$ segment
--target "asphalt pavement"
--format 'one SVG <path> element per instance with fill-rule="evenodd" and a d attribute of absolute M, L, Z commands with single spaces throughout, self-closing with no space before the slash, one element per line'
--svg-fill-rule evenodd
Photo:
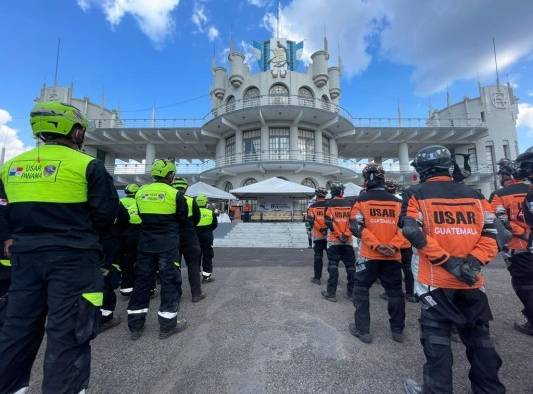
<path fill-rule="evenodd" d="M 354 306 L 345 297 L 345 273 L 341 263 L 341 278 L 337 303 L 326 302 L 320 295 L 321 286 L 311 284 L 309 280 L 312 275 L 312 251 L 308 249 L 223 249 L 215 250 L 215 282 L 203 285 L 208 298 L 193 305 L 184 269 L 184 296 L 180 311 L 190 324 L 187 330 L 165 340 L 158 340 L 157 309 L 159 298 L 153 298 L 144 336 L 136 342 L 129 341 L 126 323 L 126 303 L 121 298 L 116 310 L 123 320 L 121 325 L 97 337 L 93 342 L 90 393 L 402 393 L 402 380 L 409 377 L 420 381 L 424 356 L 419 342 L 418 325 L 419 305 L 407 303 L 406 342 L 401 344 L 392 341 L 389 330 L 386 303 L 377 296 L 383 291 L 377 283 L 371 290 L 371 329 L 375 341 L 367 346 L 349 334 L 348 325 L 353 319 Z M 495 319 L 492 325 L 492 334 L 503 362 L 501 376 L 510 394 L 532 393 L 533 337 L 527 337 L 513 330 L 512 323 L 519 315 L 520 305 L 512 290 L 508 272 L 500 260 L 486 270 L 488 292 Z M 468 376 L 469 366 L 461 344 L 454 343 L 454 393 L 469 393 Z M 31 393 L 39 393 L 42 375 L 42 348 L 32 374 Z"/>

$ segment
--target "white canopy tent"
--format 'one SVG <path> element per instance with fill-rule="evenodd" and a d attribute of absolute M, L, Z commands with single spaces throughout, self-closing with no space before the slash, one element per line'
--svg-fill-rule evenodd
<path fill-rule="evenodd" d="M 240 198 L 275 197 L 304 198 L 313 197 L 315 193 L 314 189 L 303 185 L 285 180 L 277 177 L 274 177 L 269 179 L 231 190 L 231 193 Z"/>
<path fill-rule="evenodd" d="M 345 189 L 344 192 L 344 196 L 347 197 L 351 197 L 358 196 L 363 189 L 363 188 L 351 182 L 349 182 L 343 185 Z"/>
<path fill-rule="evenodd" d="M 202 182 L 198 182 L 188 187 L 186 194 L 195 198 L 197 195 L 202 193 L 206 195 L 208 199 L 215 200 L 235 200 L 238 198 L 234 195 L 226 192 L 222 190 Z"/>

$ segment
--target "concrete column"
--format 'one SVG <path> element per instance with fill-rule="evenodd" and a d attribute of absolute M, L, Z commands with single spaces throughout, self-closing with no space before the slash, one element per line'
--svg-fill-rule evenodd
<path fill-rule="evenodd" d="M 269 157 L 269 129 L 267 125 L 263 125 L 262 127 L 261 125 L 261 159 L 266 161 Z"/>
<path fill-rule="evenodd" d="M 235 150 L 236 158 L 236 162 L 242 162 L 243 144 L 243 135 L 242 130 L 238 129 L 236 130 L 235 131 L 235 143 L 236 145 Z"/>
<path fill-rule="evenodd" d="M 224 158 L 225 154 L 225 139 L 219 139 L 217 143 L 216 148 L 215 156 L 216 160 L 220 160 L 221 162 Z"/>
<path fill-rule="evenodd" d="M 152 164 L 156 157 L 155 149 L 155 145 L 152 143 L 147 143 L 146 147 L 145 160 L 145 164 L 146 166 L 145 171 L 147 174 L 150 170 Z"/>
<path fill-rule="evenodd" d="M 399 144 L 399 157 L 400 171 L 404 172 L 408 172 L 409 170 L 409 157 L 408 144 L 405 142 L 403 142 Z"/>
<path fill-rule="evenodd" d="M 299 155 L 298 148 L 298 127 L 295 125 L 291 125 L 290 130 L 290 155 L 291 159 L 297 159 Z"/>
<path fill-rule="evenodd" d="M 323 160 L 323 150 L 322 137 L 323 135 L 322 130 L 317 129 L 319 130 L 315 130 L 315 153 L 316 157 L 319 161 Z"/>
<path fill-rule="evenodd" d="M 330 153 L 333 158 L 337 158 L 338 156 L 338 146 L 336 141 L 334 138 L 330 138 Z"/>

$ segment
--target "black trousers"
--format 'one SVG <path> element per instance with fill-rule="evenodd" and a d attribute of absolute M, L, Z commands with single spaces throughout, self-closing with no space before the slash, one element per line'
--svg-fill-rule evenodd
<path fill-rule="evenodd" d="M 323 265 L 323 255 L 325 251 L 327 254 L 327 239 L 317 240 L 313 241 L 314 259 L 314 279 L 321 279 L 322 275 Z"/>
<path fill-rule="evenodd" d="M 214 239 L 212 230 L 207 230 L 197 229 L 197 234 L 199 241 L 201 253 L 201 268 L 202 272 L 211 274 L 213 271 L 213 259 L 214 255 L 213 244 Z"/>
<path fill-rule="evenodd" d="M 413 254 L 412 248 L 400 249 L 401 255 L 401 268 L 403 272 L 404 276 L 405 293 L 408 295 L 414 295 L 414 278 L 411 267 L 411 262 Z"/>
<path fill-rule="evenodd" d="M 328 262 L 328 270 L 329 276 L 327 284 L 327 293 L 330 295 L 335 295 L 338 283 L 338 279 L 339 275 L 338 270 L 339 262 L 342 261 L 345 266 L 347 277 L 347 294 L 349 295 L 353 293 L 355 268 L 355 254 L 352 245 L 330 245 L 327 250 Z"/>
<path fill-rule="evenodd" d="M 46 321 L 47 344 L 44 360 L 44 369 L 42 387 L 42 393 L 77 393 L 88 386 L 91 360 L 90 341 L 96 334 L 99 317 L 99 308 L 102 297 L 102 278 L 100 270 L 100 254 L 96 251 L 66 249 L 61 250 L 19 254 L 12 257 L 12 278 L 5 324 L 0 334 L 0 393 L 14 392 L 28 385 L 32 366 L 44 334 Z"/>
<path fill-rule="evenodd" d="M 120 264 L 122 272 L 122 276 L 121 291 L 126 294 L 131 293 L 131 289 L 133 288 L 134 278 L 134 268 L 137 257 L 138 249 L 139 235 L 140 231 L 136 228 L 140 225 L 129 225 L 136 227 L 127 231 L 122 238 L 121 249 Z"/>
<path fill-rule="evenodd" d="M 179 289 L 182 281 L 177 249 L 175 248 L 168 251 L 157 253 L 151 253 L 139 251 L 138 258 L 135 267 L 135 280 L 133 290 L 131 294 L 128 306 L 128 326 L 131 331 L 138 331 L 142 329 L 145 323 L 150 301 L 150 292 L 153 288 L 156 271 L 158 268 L 161 284 L 160 305 L 158 315 L 158 319 L 161 331 L 167 331 L 176 326 L 177 315 L 179 307 L 180 295 Z"/>
<path fill-rule="evenodd" d="M 510 265 L 508 269 L 511 275 L 511 282 L 514 290 L 524 307 L 522 312 L 529 322 L 533 325 L 533 254 L 526 252 L 523 253 L 515 254 L 510 257 Z"/>
<path fill-rule="evenodd" d="M 179 261 L 182 261 L 182 256 L 185 257 L 186 267 L 187 265 L 188 278 L 191 290 L 191 293 L 193 297 L 201 295 L 202 291 L 201 286 L 200 261 L 201 250 L 196 230 L 190 221 L 187 220 L 185 224 L 180 229 L 180 256 Z"/>
<path fill-rule="evenodd" d="M 5 315 L 7 307 L 7 299 L 8 295 L 7 294 L 10 283 L 11 269 L 6 266 L 0 265 L 0 331 L 3 326 L 5 318 Z M 0 258 L 2 258 L 1 253 L 0 254 Z"/>
<path fill-rule="evenodd" d="M 452 326 L 456 326 L 462 341 L 466 347 L 466 354 L 471 366 L 469 376 L 473 393 L 505 393 L 505 388 L 498 378 L 498 371 L 503 364 L 493 345 L 489 333 L 489 321 L 493 319 L 485 293 L 478 289 L 464 290 L 436 289 L 421 296 L 421 304 L 422 308 L 420 322 L 421 341 L 426 358 L 426 362 L 423 368 L 424 393 L 453 394 L 453 386 L 452 369 L 453 359 L 452 350 L 450 344 L 450 333 Z"/>
<path fill-rule="evenodd" d="M 356 328 L 363 333 L 369 333 L 370 327 L 369 294 L 369 289 L 378 278 L 385 289 L 388 301 L 388 306 L 389 320 L 391 331 L 401 333 L 405 327 L 405 301 L 402 289 L 402 274 L 400 262 L 391 260 L 359 260 L 356 266 L 355 283 L 353 301 L 355 308 L 355 312 L 354 316 Z"/>

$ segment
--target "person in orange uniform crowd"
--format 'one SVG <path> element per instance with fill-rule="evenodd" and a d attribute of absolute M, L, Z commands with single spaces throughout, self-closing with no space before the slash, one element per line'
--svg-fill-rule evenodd
<path fill-rule="evenodd" d="M 450 151 L 445 146 L 435 145 L 424 148 L 417 153 L 413 164 L 422 182 L 407 189 L 404 195 L 399 224 L 403 234 L 418 252 L 413 266 L 416 282 L 415 287 L 421 301 L 421 315 L 420 322 L 421 342 L 426 358 L 423 370 L 423 388 L 412 380 L 405 380 L 404 385 L 405 393 L 453 393 L 452 369 L 453 359 L 450 338 L 452 326 L 457 327 L 461 339 L 464 344 L 471 367 L 469 375 L 473 393 L 505 393 L 505 388 L 497 376 L 502 362 L 491 341 L 489 327 L 492 314 L 484 288 L 484 279 L 480 268 L 489 263 L 498 253 L 496 219 L 489 202 L 479 193 L 465 185 L 454 182 L 449 172 L 452 163 Z"/>
<path fill-rule="evenodd" d="M 327 253 L 327 231 L 328 229 L 325 222 L 325 215 L 327 200 L 326 201 L 327 191 L 325 188 L 317 188 L 315 192 L 316 200 L 312 205 L 310 205 L 307 211 L 306 217 L 311 230 L 311 235 L 313 243 L 314 257 L 314 275 L 311 279 L 311 282 L 320 285 L 323 266 L 323 255 L 325 250 Z"/>
<path fill-rule="evenodd" d="M 522 312 L 525 322 L 515 322 L 514 327 L 517 331 L 529 335 L 533 335 L 533 258 L 531 242 L 531 227 L 533 227 L 531 204 L 533 196 L 531 186 L 523 182 L 524 178 L 529 178 L 530 183 L 533 179 L 533 149 L 531 148 L 516 158 L 516 166 L 510 167 L 517 172 L 511 173 L 518 179 L 511 179 L 512 183 L 494 193 L 492 202 L 495 207 L 497 215 L 503 211 L 503 218 L 508 218 L 508 227 L 514 236 L 509 243 L 506 258 L 513 288 L 524 307 Z"/>
<path fill-rule="evenodd" d="M 355 282 L 353 298 L 355 309 L 355 322 L 349 325 L 350 333 L 365 343 L 372 343 L 372 337 L 370 331 L 369 289 L 379 277 L 387 295 L 392 337 L 396 342 L 404 342 L 403 332 L 405 325 L 405 302 L 402 285 L 401 255 L 400 250 L 410 246 L 401 233 L 397 225 L 401 207 L 401 200 L 385 190 L 385 173 L 382 166 L 371 162 L 364 168 L 362 173 L 364 180 L 365 191 L 361 192 L 351 212 L 350 221 L 350 227 L 353 234 L 361 240 L 359 255 L 356 264 Z"/>
<path fill-rule="evenodd" d="M 338 283 L 338 267 L 340 260 L 344 263 L 347 275 L 347 298 L 351 299 L 353 292 L 355 268 L 355 255 L 353 245 L 353 237 L 349 225 L 349 221 L 351 209 L 353 202 L 343 198 L 344 190 L 344 186 L 340 183 L 332 183 L 330 190 L 332 198 L 328 201 L 325 216 L 325 223 L 329 230 L 327 239 L 328 245 L 327 253 L 328 259 L 328 270 L 329 276 L 326 289 L 321 293 L 326 300 L 336 302 L 336 291 Z"/>

